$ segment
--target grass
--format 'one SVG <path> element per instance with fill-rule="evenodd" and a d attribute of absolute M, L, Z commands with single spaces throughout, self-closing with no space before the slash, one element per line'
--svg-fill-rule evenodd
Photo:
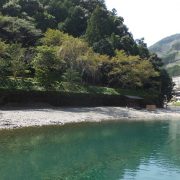
<path fill-rule="evenodd" d="M 64 82 L 56 83 L 52 89 L 53 90 L 59 92 L 81 93 L 96 94 L 116 95 L 125 95 L 140 96 L 146 98 L 154 98 L 158 97 L 158 96 L 157 92 L 151 91 L 140 90 L 126 89 L 117 89 L 113 88 L 96 86 L 85 85 L 74 83 Z M 29 91 L 33 90 L 38 91 L 46 91 L 46 89 L 44 88 L 37 82 L 32 78 L 28 78 L 22 79 L 23 78 L 18 78 L 15 80 L 11 77 L 7 78 L 9 79 L 4 80 L 4 82 L 0 84 L 0 88 L 6 90 L 6 89 L 11 90 L 25 90 Z"/>

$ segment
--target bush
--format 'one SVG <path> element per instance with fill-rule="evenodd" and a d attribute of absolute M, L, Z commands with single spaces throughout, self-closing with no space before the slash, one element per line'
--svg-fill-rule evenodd
<path fill-rule="evenodd" d="M 64 66 L 64 62 L 57 56 L 57 51 L 55 47 L 41 46 L 42 47 L 38 47 L 37 51 L 38 51 L 33 61 L 33 63 L 35 70 L 36 71 L 35 76 L 38 82 L 47 89 L 51 89 L 52 88 L 54 83 L 58 80 L 60 80 Z"/>

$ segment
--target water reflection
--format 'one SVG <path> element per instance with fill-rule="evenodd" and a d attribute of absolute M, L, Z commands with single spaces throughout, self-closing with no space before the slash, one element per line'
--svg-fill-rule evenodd
<path fill-rule="evenodd" d="M 0 179 L 72 179 L 85 179 L 102 180 L 131 179 L 168 179 L 170 174 L 174 178 L 172 179 L 180 178 L 180 134 L 180 122 L 127 122 L 95 123 L 68 125 L 61 127 L 25 128 L 27 129 L 7 131 L 0 131 Z"/>

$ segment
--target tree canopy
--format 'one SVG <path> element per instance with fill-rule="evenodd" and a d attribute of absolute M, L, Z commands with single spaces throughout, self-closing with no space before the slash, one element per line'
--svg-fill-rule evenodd
<path fill-rule="evenodd" d="M 30 78 L 34 78 L 39 83 L 47 89 L 51 89 L 62 81 L 66 81 L 107 86 L 120 88 L 139 89 L 154 89 L 163 95 L 167 94 L 170 98 L 173 85 L 165 70 L 162 70 L 162 63 L 160 58 L 155 54 L 151 54 L 148 49 L 144 39 L 135 40 L 132 34 L 124 23 L 124 19 L 116 14 L 116 10 L 109 11 L 106 7 L 104 0 L 0 0 L 0 62 L 1 78 L 13 76 L 15 80 L 17 76 L 22 77 L 26 76 Z M 162 88 L 166 88 L 166 83 L 165 79 L 168 79 L 168 87 L 166 92 Z"/>

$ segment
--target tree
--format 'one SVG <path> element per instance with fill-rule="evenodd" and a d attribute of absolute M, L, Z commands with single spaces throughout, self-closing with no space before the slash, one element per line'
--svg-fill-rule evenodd
<path fill-rule="evenodd" d="M 7 44 L 1 40 L 0 41 L 0 58 L 6 58 L 7 54 L 8 44 Z"/>
<path fill-rule="evenodd" d="M 77 4 L 81 4 L 83 8 L 87 9 L 88 13 L 89 14 L 90 14 L 94 11 L 97 6 L 104 8 L 107 7 L 105 5 L 105 1 L 103 0 L 79 0 L 79 3 Z"/>
<path fill-rule="evenodd" d="M 148 44 L 144 43 L 144 38 L 143 38 L 136 40 L 136 41 L 139 52 L 138 55 L 142 58 L 149 58 L 150 54 L 148 48 L 147 49 L 147 45 Z"/>
<path fill-rule="evenodd" d="M 100 83 L 101 75 L 99 70 L 98 72 L 98 65 L 101 63 L 102 59 L 106 58 L 109 59 L 109 57 L 107 56 L 94 53 L 90 48 L 85 54 L 78 59 L 78 63 L 79 71 L 81 74 L 81 75 L 83 82 L 92 84 L 96 84 Z"/>
<path fill-rule="evenodd" d="M 46 8 L 49 14 L 53 15 L 55 18 L 57 26 L 59 22 L 64 22 L 65 20 L 68 16 L 68 8 L 65 7 L 62 1 L 58 1 L 54 0 L 56 1 L 50 1 L 49 3 L 49 1 L 46 3 L 42 3 L 47 5 L 45 6 L 48 8 Z"/>
<path fill-rule="evenodd" d="M 62 44 L 59 49 L 58 55 L 60 59 L 64 60 L 66 63 L 68 68 L 75 69 L 79 68 L 78 67 L 78 62 L 81 57 L 85 55 L 89 51 L 91 51 L 87 43 L 79 39 L 75 38 L 73 38 L 69 36 L 69 38 L 65 41 Z"/>
<path fill-rule="evenodd" d="M 44 11 L 43 5 L 39 2 L 41 1 L 37 0 L 18 0 L 19 2 L 19 4 L 22 8 L 22 12 L 26 12 L 28 16 L 33 17 L 35 18 L 37 14 L 45 12 Z"/>
<path fill-rule="evenodd" d="M 140 55 L 138 54 L 140 53 L 136 54 L 136 49 L 135 42 L 131 34 L 127 33 L 127 34 L 121 37 L 120 38 L 120 45 L 118 49 L 119 50 L 123 50 L 129 55 Z"/>
<path fill-rule="evenodd" d="M 92 44 L 98 42 L 106 37 L 111 35 L 112 33 L 112 27 L 113 25 L 111 20 L 109 16 L 108 15 L 108 11 L 104 8 L 97 6 L 95 10 L 93 12 L 88 22 L 88 25 L 86 31 L 86 38 L 90 45 L 94 45 Z"/>
<path fill-rule="evenodd" d="M 73 10 L 71 12 L 64 22 L 59 24 L 59 29 L 74 36 L 74 37 L 78 37 L 85 34 L 86 29 L 87 25 L 87 18 L 85 14 L 85 9 L 81 8 L 83 7 L 77 6 L 71 9 Z"/>
<path fill-rule="evenodd" d="M 19 0 L 19 3 L 22 8 L 22 13 L 23 11 L 26 15 L 26 19 L 30 17 L 30 18 L 35 20 L 36 24 L 36 28 L 39 29 L 40 29 L 44 32 L 49 28 L 56 28 L 57 26 L 56 19 L 52 14 L 48 13 L 48 12 L 41 2 L 38 0 Z"/>
<path fill-rule="evenodd" d="M 57 22 L 56 24 L 55 18 L 54 16 L 45 11 L 45 12 L 37 14 L 35 18 L 36 18 L 37 24 L 37 28 L 42 30 L 44 32 L 49 28 L 56 28 L 57 26 Z"/>
<path fill-rule="evenodd" d="M 63 42 L 70 38 L 70 37 L 73 38 L 67 34 L 64 33 L 58 30 L 49 29 L 44 33 L 44 37 L 41 39 L 41 43 L 44 45 L 51 46 L 61 46 Z"/>
<path fill-rule="evenodd" d="M 37 55 L 34 57 L 33 62 L 33 66 L 35 70 L 35 76 L 38 82 L 47 89 L 51 89 L 56 81 L 60 80 L 62 73 L 64 70 L 64 64 L 63 60 L 59 59 L 57 55 L 57 49 L 53 47 L 43 46 L 41 46 L 37 48 Z"/>
<path fill-rule="evenodd" d="M 8 59 L 9 55 L 8 53 L 9 45 L 2 41 L 0 41 L 0 81 L 3 81 L 8 74 L 9 67 L 9 63 Z"/>
<path fill-rule="evenodd" d="M 66 82 L 73 83 L 77 82 L 81 82 L 81 78 L 80 73 L 74 70 L 69 68 L 70 69 L 65 70 L 67 71 L 62 75 L 62 80 Z"/>
<path fill-rule="evenodd" d="M 170 101 L 172 97 L 172 93 L 174 85 L 175 85 L 169 75 L 165 69 L 162 69 L 160 72 L 160 98 L 162 105 L 163 103 L 166 95 L 168 101 Z"/>
<path fill-rule="evenodd" d="M 108 77 L 109 75 L 109 84 L 112 86 L 126 88 L 143 88 L 144 84 L 145 84 L 150 81 L 152 77 L 155 77 L 159 75 L 153 68 L 152 64 L 148 61 L 140 58 L 141 57 L 135 56 L 128 56 L 122 51 L 118 51 L 116 57 L 115 56 L 112 60 L 113 69 L 109 72 Z"/>
<path fill-rule="evenodd" d="M 96 53 L 105 54 L 112 57 L 113 55 L 114 57 L 115 53 L 113 47 L 109 41 L 105 39 L 104 39 L 100 40 L 100 41 L 93 44 L 93 49 Z"/>
<path fill-rule="evenodd" d="M 82 79 L 87 82 L 94 82 L 94 72 L 96 68 L 97 70 L 97 65 L 96 60 L 95 60 L 98 55 L 96 56 L 92 49 L 90 48 L 86 42 L 80 39 L 72 37 L 57 30 L 50 30 L 50 29 L 45 33 L 45 37 L 42 40 L 42 42 L 49 46 L 53 45 L 57 47 L 58 51 L 58 57 L 65 62 L 65 68 L 70 69 L 64 74 L 66 75 L 73 74 L 70 72 L 79 72 L 81 76 Z"/>
<path fill-rule="evenodd" d="M 1 38 L 9 42 L 14 42 L 22 43 L 23 47 L 24 46 L 34 45 L 38 38 L 42 35 L 40 30 L 36 29 L 35 25 L 31 22 L 16 17 L 0 16 L 0 27 L 1 31 L 0 32 Z"/>
<path fill-rule="evenodd" d="M 3 6 L 6 2 L 8 0 L 1 0 L 0 3 L 0 11 L 2 11 Z"/>
<path fill-rule="evenodd" d="M 122 17 L 118 16 L 115 15 L 114 12 L 111 12 L 111 18 L 113 22 L 113 33 L 114 33 L 119 36 L 122 37 L 128 34 L 128 29 L 127 27 L 124 23 L 124 19 Z"/>
<path fill-rule="evenodd" d="M 9 53 L 10 65 L 10 69 L 13 75 L 14 79 L 16 79 L 18 74 L 19 75 L 22 77 L 26 69 L 26 64 L 24 60 L 25 60 L 25 50 L 26 49 L 22 48 L 21 44 L 12 44 L 9 48 Z"/>
<path fill-rule="evenodd" d="M 18 3 L 17 1 L 11 0 L 9 1 L 2 6 L 2 13 L 6 15 L 11 16 L 17 17 L 21 15 L 20 11 L 21 13 L 21 7 Z"/>
<path fill-rule="evenodd" d="M 154 67 L 154 69 L 157 69 L 155 70 L 160 71 L 161 67 L 162 69 L 163 64 L 162 59 L 157 56 L 157 54 L 151 54 L 148 60 L 151 62 Z"/>

